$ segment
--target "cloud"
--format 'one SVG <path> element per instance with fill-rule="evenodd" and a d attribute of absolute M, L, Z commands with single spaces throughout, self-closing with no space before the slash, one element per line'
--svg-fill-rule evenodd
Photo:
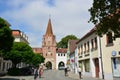
<path fill-rule="evenodd" d="M 10 22 L 12 26 L 10 27 L 13 29 L 19 29 L 21 30 L 28 35 L 29 39 L 30 45 L 34 47 L 40 47 L 42 43 L 42 38 L 45 33 L 46 29 L 48 23 L 49 15 L 51 15 L 52 25 L 53 31 L 56 36 L 57 42 L 61 40 L 60 39 L 66 36 L 67 35 L 71 34 L 75 35 L 79 38 L 81 37 L 93 27 L 94 27 L 93 24 L 89 23 L 88 22 L 90 16 L 89 15 L 88 9 L 90 8 L 92 4 L 92 0 L 6 0 L 6 2 L 3 1 L 5 0 L 1 0 L 0 3 L 1 4 L 5 3 L 4 8 L 6 10 L 1 10 L 0 8 L 1 16 L 6 19 Z"/>

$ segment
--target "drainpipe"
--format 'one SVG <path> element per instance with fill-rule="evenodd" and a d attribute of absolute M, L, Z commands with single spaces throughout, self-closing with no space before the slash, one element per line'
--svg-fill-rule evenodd
<path fill-rule="evenodd" d="M 100 53 L 101 65 L 102 75 L 102 79 L 104 79 L 104 76 L 103 67 L 102 54 L 101 44 L 101 40 L 99 36 L 99 39 L 100 49 Z"/>

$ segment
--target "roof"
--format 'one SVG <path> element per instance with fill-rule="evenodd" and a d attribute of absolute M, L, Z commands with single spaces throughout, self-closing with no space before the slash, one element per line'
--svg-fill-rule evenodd
<path fill-rule="evenodd" d="M 52 19 L 49 19 L 47 27 L 46 34 L 44 35 L 53 35 L 52 27 L 51 20 Z"/>
<path fill-rule="evenodd" d="M 19 30 L 12 30 L 12 35 L 15 36 L 20 36 L 20 32 L 22 31 Z"/>
<path fill-rule="evenodd" d="M 77 45 L 80 41 L 81 41 L 86 38 L 90 35 L 94 33 L 96 31 L 96 27 L 93 28 L 81 38 L 80 37 L 79 41 L 76 42 Z"/>
<path fill-rule="evenodd" d="M 69 40 L 68 42 L 69 46 L 70 54 L 74 53 L 74 52 L 76 48 L 76 42 L 79 40 Z"/>
<path fill-rule="evenodd" d="M 32 48 L 32 50 L 36 53 L 43 53 L 42 50 L 42 48 L 41 48 L 35 47 L 37 48 Z"/>
<path fill-rule="evenodd" d="M 58 53 L 67 53 L 67 48 L 59 48 L 55 51 Z"/>

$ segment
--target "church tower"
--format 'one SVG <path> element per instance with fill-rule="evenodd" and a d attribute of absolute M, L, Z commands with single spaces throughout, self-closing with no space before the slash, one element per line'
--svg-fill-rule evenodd
<path fill-rule="evenodd" d="M 45 35 L 43 35 L 42 47 L 43 55 L 45 58 L 45 63 L 46 67 L 52 69 L 56 69 L 56 42 L 55 35 L 53 33 L 52 28 L 51 19 L 49 19 L 46 32 Z"/>

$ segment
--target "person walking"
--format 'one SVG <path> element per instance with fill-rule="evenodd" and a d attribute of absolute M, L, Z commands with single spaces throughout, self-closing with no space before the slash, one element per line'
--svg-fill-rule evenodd
<path fill-rule="evenodd" d="M 76 70 L 78 70 L 79 78 L 82 79 L 82 76 L 81 67 L 77 67 L 79 68 Z"/>
<path fill-rule="evenodd" d="M 44 71 L 42 67 L 39 69 L 39 77 L 40 79 L 43 74 L 43 70 Z"/>
<path fill-rule="evenodd" d="M 65 76 L 69 75 L 67 73 L 67 71 L 68 73 L 67 68 L 64 69 L 65 75 Z"/>
<path fill-rule="evenodd" d="M 35 67 L 34 72 L 34 80 L 37 80 L 38 76 L 38 67 Z"/>

